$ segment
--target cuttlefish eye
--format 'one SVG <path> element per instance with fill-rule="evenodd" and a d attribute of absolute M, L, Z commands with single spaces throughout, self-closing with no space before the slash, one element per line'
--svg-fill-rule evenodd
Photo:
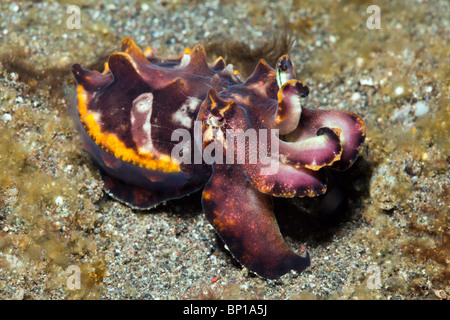
<path fill-rule="evenodd" d="M 220 127 L 224 125 L 225 123 L 225 118 L 221 116 L 217 116 L 211 115 L 208 120 L 208 124 L 214 127 Z"/>

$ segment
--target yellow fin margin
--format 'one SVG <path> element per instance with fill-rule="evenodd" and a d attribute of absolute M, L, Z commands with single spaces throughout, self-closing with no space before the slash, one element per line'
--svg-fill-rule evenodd
<path fill-rule="evenodd" d="M 181 170 L 178 164 L 173 161 L 169 156 L 155 159 L 153 155 L 147 154 L 139 154 L 133 149 L 126 147 L 124 143 L 114 134 L 103 132 L 95 117 L 95 114 L 89 111 L 87 107 L 87 94 L 82 86 L 78 84 L 77 91 L 78 106 L 77 106 L 81 122 L 82 122 L 86 125 L 88 134 L 94 141 L 98 145 L 104 148 L 111 153 L 117 158 L 123 161 L 131 163 L 147 169 L 161 172 L 170 173 L 180 172 Z"/>

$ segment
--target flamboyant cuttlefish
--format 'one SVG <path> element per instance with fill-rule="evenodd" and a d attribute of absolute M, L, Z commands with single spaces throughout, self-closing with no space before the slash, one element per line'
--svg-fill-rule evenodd
<path fill-rule="evenodd" d="M 265 278 L 277 278 L 292 270 L 300 273 L 310 265 L 310 257 L 296 254 L 286 245 L 274 216 L 270 197 L 312 197 L 326 193 L 326 168 L 342 170 L 351 166 L 356 159 L 365 137 L 365 126 L 361 118 L 350 112 L 307 109 L 301 106 L 300 100 L 308 95 L 309 89 L 303 82 L 296 80 L 292 65 L 287 55 L 281 56 L 274 70 L 262 59 L 252 74 L 244 82 L 239 73 L 219 58 L 208 65 L 204 48 L 198 44 L 192 51 L 188 48 L 177 58 L 167 59 L 156 57 L 149 47 L 143 53 L 130 38 L 123 38 L 121 52 L 112 53 L 103 73 L 89 71 L 76 64 L 71 68 L 78 84 L 76 97 L 77 120 L 83 140 L 83 147 L 99 167 L 106 192 L 113 197 L 135 208 L 151 208 L 164 201 L 181 197 L 203 188 L 202 205 L 207 218 L 235 258 L 248 269 Z"/>

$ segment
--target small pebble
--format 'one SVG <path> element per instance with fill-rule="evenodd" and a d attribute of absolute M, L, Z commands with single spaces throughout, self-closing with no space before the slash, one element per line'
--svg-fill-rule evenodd
<path fill-rule="evenodd" d="M 55 199 L 55 204 L 59 206 L 63 204 L 64 202 L 64 201 L 63 197 L 59 196 L 58 195 Z"/>
<path fill-rule="evenodd" d="M 396 88 L 395 91 L 395 95 L 398 96 L 402 95 L 404 92 L 404 88 L 400 86 Z"/>
<path fill-rule="evenodd" d="M 428 113 L 429 109 L 429 106 L 423 101 L 417 101 L 413 106 L 415 114 L 418 117 L 420 117 Z"/>
<path fill-rule="evenodd" d="M 364 86 L 374 86 L 374 82 L 372 78 L 370 77 L 368 78 L 366 78 L 360 79 L 360 84 Z"/>
<path fill-rule="evenodd" d="M 2 115 L 2 120 L 6 123 L 10 121 L 11 121 L 12 117 L 9 113 L 6 113 Z"/>
<path fill-rule="evenodd" d="M 356 92 L 352 94 L 351 99 L 354 102 L 356 102 L 360 100 L 361 98 L 361 94 L 358 92 Z"/>

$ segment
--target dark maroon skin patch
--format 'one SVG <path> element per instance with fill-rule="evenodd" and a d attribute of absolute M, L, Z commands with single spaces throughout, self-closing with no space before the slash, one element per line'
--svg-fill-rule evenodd
<path fill-rule="evenodd" d="M 303 257 L 295 253 L 286 245 L 280 232 L 273 211 L 270 196 L 261 193 L 250 183 L 239 167 L 232 165 L 217 165 L 211 178 L 203 192 L 202 204 L 206 215 L 209 221 L 226 244 L 229 250 L 238 261 L 252 271 L 268 279 L 275 279 L 293 270 L 300 273 L 310 265 L 310 258 L 308 254 Z"/>
<path fill-rule="evenodd" d="M 309 254 L 300 255 L 287 246 L 281 234 L 273 212 L 271 197 L 312 197 L 326 193 L 327 187 L 326 168 L 345 170 L 355 162 L 365 138 L 365 125 L 361 118 L 352 113 L 332 110 L 314 110 L 303 107 L 300 103 L 310 93 L 306 84 L 295 79 L 295 73 L 288 55 L 282 55 L 274 70 L 262 59 L 250 77 L 243 81 L 221 57 L 208 65 L 204 48 L 197 46 L 176 58 L 160 58 L 147 51 L 143 53 L 130 38 L 123 38 L 121 51 L 110 55 L 107 69 L 103 73 L 87 71 L 77 64 L 71 68 L 78 85 L 75 99 L 76 119 L 83 141 L 83 146 L 100 170 L 106 192 L 114 198 L 134 208 L 148 209 L 168 200 L 182 197 L 203 188 L 202 205 L 207 218 L 232 254 L 246 268 L 264 278 L 275 279 L 292 271 L 299 273 L 310 266 Z M 190 135 L 190 162 L 182 163 L 171 157 L 171 151 L 180 142 L 171 140 L 173 132 L 182 129 Z M 237 137 L 230 138 L 228 133 L 240 131 L 247 133 L 252 130 L 254 141 L 244 139 L 240 144 Z M 215 146 L 215 162 L 207 162 L 203 156 Z M 193 152 L 196 146 L 202 155 L 200 163 Z M 195 129 L 195 120 L 200 122 L 200 130 Z M 261 151 L 268 156 L 263 162 Z M 231 158 L 226 154 L 232 149 Z"/>

